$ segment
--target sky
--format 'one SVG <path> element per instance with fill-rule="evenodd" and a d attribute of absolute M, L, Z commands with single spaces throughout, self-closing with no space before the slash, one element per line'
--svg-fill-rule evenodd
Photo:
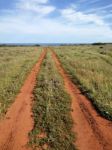
<path fill-rule="evenodd" d="M 79 43 L 108 42 L 112 42 L 112 0 L 0 0 L 0 43 Z"/>

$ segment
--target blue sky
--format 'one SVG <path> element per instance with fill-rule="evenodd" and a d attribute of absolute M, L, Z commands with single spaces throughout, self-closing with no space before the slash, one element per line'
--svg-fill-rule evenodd
<path fill-rule="evenodd" d="M 0 43 L 15 43 L 13 42 L 20 43 L 28 43 L 26 42 L 34 43 L 32 42 L 40 43 L 44 43 L 48 42 L 49 43 L 58 43 L 62 42 L 73 43 L 96 42 L 112 42 L 112 0 L 56 0 L 0 0 Z"/>

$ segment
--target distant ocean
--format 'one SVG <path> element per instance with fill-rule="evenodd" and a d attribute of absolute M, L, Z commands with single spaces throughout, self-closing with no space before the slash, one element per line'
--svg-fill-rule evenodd
<path fill-rule="evenodd" d="M 20 46 L 18 45 L 22 46 L 20 45 L 25 46 L 32 46 L 36 45 L 45 46 L 54 46 L 67 45 L 77 45 L 81 43 L 0 43 L 0 45 L 12 45 L 17 46 L 15 45 Z"/>
<path fill-rule="evenodd" d="M 33 46 L 37 45 L 42 46 L 54 46 L 67 45 L 84 45 L 93 44 L 97 44 L 97 42 L 95 43 L 0 43 L 0 46 L 4 45 L 7 46 Z M 104 44 L 112 44 L 112 43 L 102 43 L 98 42 L 98 44 L 101 44 L 99 45 Z"/>

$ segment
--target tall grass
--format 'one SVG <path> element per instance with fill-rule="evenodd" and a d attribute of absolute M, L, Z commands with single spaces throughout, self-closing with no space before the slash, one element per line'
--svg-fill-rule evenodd
<path fill-rule="evenodd" d="M 77 84 L 82 91 L 93 103 L 96 108 L 100 113 L 102 115 L 108 119 L 112 120 L 112 46 L 110 45 L 102 46 L 104 47 L 98 46 L 89 46 L 85 45 L 87 46 L 75 46 L 63 47 L 59 47 L 55 48 L 55 50 L 58 56 L 64 67 L 69 74 L 73 82 Z"/>
<path fill-rule="evenodd" d="M 7 109 L 13 101 L 16 95 L 19 91 L 27 75 L 30 71 L 33 66 L 36 62 L 38 58 L 41 51 L 41 49 L 36 50 L 38 49 L 35 47 L 0 47 L 0 116 L 6 112 L 7 110 Z"/>
<path fill-rule="evenodd" d="M 34 91 L 34 103 L 33 107 L 34 121 L 34 128 L 30 134 L 31 142 L 32 145 L 35 150 L 37 147 L 41 149 L 58 150 L 75 150 L 74 143 L 73 145 L 74 139 L 74 135 L 71 130 L 72 128 L 72 124 L 73 124 L 71 116 L 71 102 L 69 97 L 65 91 L 63 85 L 63 81 L 59 74 L 53 61 L 51 55 L 50 51 L 46 57 L 41 67 L 41 70 L 39 75 L 37 78 L 37 82 Z"/>

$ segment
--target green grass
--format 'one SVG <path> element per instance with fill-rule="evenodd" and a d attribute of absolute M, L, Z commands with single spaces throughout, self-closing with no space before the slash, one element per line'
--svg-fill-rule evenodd
<path fill-rule="evenodd" d="M 74 140 L 74 133 L 70 130 L 72 130 L 72 126 L 73 124 L 71 116 L 71 103 L 70 98 L 66 92 L 65 92 L 62 78 L 59 75 L 53 60 L 52 60 L 50 51 L 48 53 L 42 64 L 41 68 L 36 84 L 34 91 L 34 102 L 33 106 L 34 122 L 34 128 L 30 134 L 30 139 L 31 139 L 30 143 L 35 150 L 38 146 L 42 149 L 53 150 L 75 150 L 75 148 L 73 144 Z"/>
<path fill-rule="evenodd" d="M 0 116 L 5 113 L 6 113 L 7 109 L 14 100 L 15 97 L 19 91 L 27 75 L 31 70 L 31 69 L 36 62 L 38 58 L 41 51 L 41 47 L 37 52 L 37 48 L 35 47 L 0 47 Z"/>
<path fill-rule="evenodd" d="M 112 45 L 95 46 L 85 45 L 83 46 L 70 46 L 56 47 L 54 48 L 56 52 L 66 71 L 69 73 L 70 77 L 74 83 L 78 85 L 78 86 L 85 95 L 91 100 L 95 107 L 100 113 L 102 115 L 108 119 L 112 120 Z"/>

